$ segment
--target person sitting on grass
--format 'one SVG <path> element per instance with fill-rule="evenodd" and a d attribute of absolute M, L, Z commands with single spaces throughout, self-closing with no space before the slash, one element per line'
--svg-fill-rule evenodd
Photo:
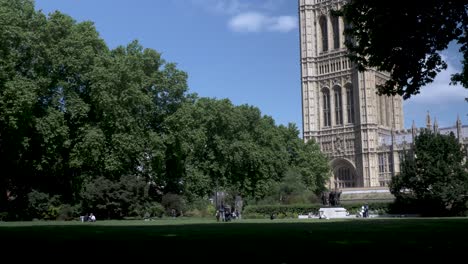
<path fill-rule="evenodd" d="M 94 214 L 92 212 L 89 217 L 89 221 L 91 222 L 95 222 L 96 220 L 96 218 Z"/>

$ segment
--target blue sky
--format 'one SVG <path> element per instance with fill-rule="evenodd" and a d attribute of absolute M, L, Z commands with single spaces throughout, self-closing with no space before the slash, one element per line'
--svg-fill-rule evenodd
<path fill-rule="evenodd" d="M 98 31 L 110 48 L 125 45 L 137 38 L 144 47 L 154 49 L 161 53 L 166 61 L 177 63 L 178 68 L 187 72 L 190 91 L 203 97 L 228 98 L 235 104 L 249 104 L 259 107 L 263 114 L 272 116 L 278 124 L 296 123 L 301 129 L 301 98 L 298 21 L 296 0 L 110 0 L 36 0 L 36 9 L 40 9 L 46 14 L 58 10 L 71 16 L 78 21 L 93 20 Z M 468 90 L 460 87 L 448 85 L 450 74 L 460 69 L 461 56 L 454 45 L 443 54 L 449 64 L 448 70 L 440 75 L 432 85 L 423 89 L 420 94 L 404 102 L 405 127 L 410 128 L 413 118 L 418 126 L 424 126 L 427 111 L 437 118 L 440 126 L 452 126 L 459 114 L 464 124 L 468 124 L 468 104 L 462 99 L 468 96 Z"/>

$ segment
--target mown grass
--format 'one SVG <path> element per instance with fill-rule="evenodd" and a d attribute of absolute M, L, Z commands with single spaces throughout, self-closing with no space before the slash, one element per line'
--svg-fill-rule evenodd
<path fill-rule="evenodd" d="M 166 219 L 151 221 L 99 221 L 95 223 L 67 222 L 8 222 L 0 223 L 0 238 L 13 248 L 20 244 L 32 249 L 42 250 L 52 250 L 59 253 L 67 252 L 74 253 L 77 248 L 85 247 L 88 252 L 113 258 L 121 256 L 144 257 L 169 257 L 173 256 L 177 259 L 198 259 L 207 262 L 217 262 L 209 256 L 226 257 L 243 256 L 247 259 L 274 260 L 274 262 L 289 262 L 294 259 L 309 259 L 324 255 L 336 258 L 357 258 L 362 254 L 369 256 L 377 253 L 381 256 L 400 257 L 405 253 L 417 257 L 444 256 L 451 252 L 465 253 L 468 249 L 468 218 L 393 218 L 391 219 L 351 219 L 329 220 L 308 219 L 270 220 L 239 220 L 226 223 L 219 223 L 210 219 Z"/>

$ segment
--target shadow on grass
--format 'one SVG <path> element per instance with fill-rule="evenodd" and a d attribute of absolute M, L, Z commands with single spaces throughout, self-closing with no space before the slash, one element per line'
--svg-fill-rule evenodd
<path fill-rule="evenodd" d="M 186 224 L 182 221 L 178 224 L 158 225 L 144 224 L 132 224 L 112 225 L 84 223 L 62 225 L 49 223 L 26 226 L 16 225 L 0 226 L 0 236 L 3 241 L 9 241 L 4 249 L 24 247 L 40 252 L 50 251 L 56 254 L 75 254 L 85 249 L 86 255 L 116 259 L 126 256 L 136 258 L 170 257 L 176 260 L 202 260 L 206 262 L 220 262 L 213 259 L 230 258 L 235 262 L 235 257 L 244 256 L 248 260 L 271 260 L 275 263 L 284 262 L 300 259 L 313 259 L 324 254 L 331 257 L 355 260 L 353 256 L 380 254 L 388 255 L 388 252 L 395 252 L 395 257 L 406 252 L 419 257 L 443 256 L 450 252 L 465 252 L 468 248 L 468 218 L 443 218 L 439 219 L 368 219 L 341 221 L 326 221 L 268 222 L 192 223 Z"/>

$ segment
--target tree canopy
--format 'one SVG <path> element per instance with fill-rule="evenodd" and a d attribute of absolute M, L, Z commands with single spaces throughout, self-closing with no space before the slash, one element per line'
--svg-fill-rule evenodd
<path fill-rule="evenodd" d="M 77 22 L 67 15 L 57 12 L 46 15 L 34 9 L 34 2 L 29 0 L 0 0 L 0 169 L 0 219 L 5 213 L 12 219 L 44 218 L 53 219 L 60 214 L 92 212 L 102 217 L 118 218 L 152 212 L 159 214 L 162 203 L 184 209 L 186 203 L 208 198 L 216 190 L 236 190 L 238 195 L 259 199 L 266 195 L 269 187 L 282 180 L 289 168 L 297 168 L 304 185 L 311 192 L 320 192 L 328 176 L 328 161 L 314 142 L 304 143 L 298 136 L 300 131 L 294 126 L 277 126 L 271 117 L 262 116 L 258 108 L 246 105 L 235 106 L 228 100 L 200 98 L 188 91 L 187 74 L 177 68 L 175 64 L 166 62 L 157 51 L 142 47 L 136 40 L 125 46 L 109 49 L 96 30 L 92 22 Z"/>
<path fill-rule="evenodd" d="M 186 184 L 183 188 L 187 194 L 202 196 L 210 193 L 213 189 L 224 190 L 235 187 L 237 193 L 243 196 L 251 196 L 255 198 L 260 198 L 266 195 L 274 182 L 280 182 L 289 168 L 295 168 L 301 172 L 301 180 L 310 191 L 317 192 L 322 191 L 329 176 L 328 159 L 321 152 L 317 144 L 312 141 L 305 143 L 298 137 L 299 132 L 296 126 L 291 124 L 287 127 L 283 126 L 275 126 L 273 118 L 266 116 L 262 116 L 258 108 L 246 105 L 234 106 L 228 99 L 220 100 L 205 98 L 201 98 L 192 103 L 186 104 L 166 120 L 168 157 L 171 157 L 171 168 L 166 176 L 178 170 L 182 170 L 171 178 L 176 184 L 183 181 L 180 177 L 185 177 Z"/>
<path fill-rule="evenodd" d="M 452 76 L 452 84 L 459 83 L 468 89 L 468 3 L 464 1 L 426 0 L 418 0 L 407 3 L 391 1 L 353 0 L 348 3 L 336 14 L 344 17 L 345 23 L 349 26 L 345 27 L 346 45 L 350 52 L 350 59 L 357 64 L 360 70 L 373 68 L 390 73 L 390 79 L 385 83 L 377 88 L 380 94 L 395 95 L 402 95 L 405 100 L 417 94 L 424 85 L 431 83 L 439 72 L 447 68 L 447 64 L 440 55 L 440 51 L 445 50 L 450 42 L 455 41 L 461 46 L 459 51 L 463 54 L 462 62 L 463 66 L 462 70 Z"/>
<path fill-rule="evenodd" d="M 449 214 L 454 215 L 463 213 L 467 210 L 468 194 L 468 162 L 466 158 L 465 150 L 453 134 L 448 135 L 436 134 L 429 131 L 424 131 L 416 137 L 412 151 L 407 153 L 401 167 L 401 173 L 393 178 L 390 185 L 390 189 L 397 199 L 397 202 L 411 204 L 413 201 L 418 207 L 419 213 L 438 215 L 445 215 Z"/>

